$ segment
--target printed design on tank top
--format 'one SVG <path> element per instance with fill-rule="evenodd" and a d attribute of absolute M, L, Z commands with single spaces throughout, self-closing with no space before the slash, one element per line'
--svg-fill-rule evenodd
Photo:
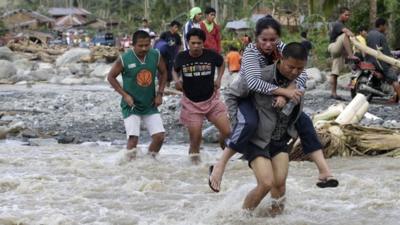
<path fill-rule="evenodd" d="M 153 80 L 153 76 L 151 72 L 152 71 L 150 71 L 146 69 L 142 69 L 142 71 L 141 69 L 137 75 L 136 80 L 136 81 L 139 86 L 143 87 L 147 87 L 151 85 Z"/>

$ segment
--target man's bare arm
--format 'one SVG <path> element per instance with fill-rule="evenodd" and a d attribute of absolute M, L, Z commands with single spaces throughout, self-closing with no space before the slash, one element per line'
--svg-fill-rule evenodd
<path fill-rule="evenodd" d="M 123 89 L 117 80 L 117 76 L 123 71 L 123 67 L 122 62 L 120 58 L 119 57 L 112 67 L 107 77 L 108 82 L 109 82 L 114 89 L 123 97 L 125 102 L 130 106 L 134 106 L 134 101 L 132 96 L 131 96 L 126 92 Z"/>
<path fill-rule="evenodd" d="M 164 94 L 162 93 L 164 93 L 165 86 L 167 81 L 167 70 L 165 62 L 162 56 L 160 56 L 160 61 L 158 67 L 159 75 L 160 73 L 159 82 L 158 93 Z"/>
<path fill-rule="evenodd" d="M 119 57 L 112 67 L 108 74 L 107 79 L 108 81 L 111 85 L 122 97 L 127 94 L 123 89 L 117 80 L 118 79 L 116 79 L 123 70 L 123 68 L 122 63 L 120 58 Z"/>

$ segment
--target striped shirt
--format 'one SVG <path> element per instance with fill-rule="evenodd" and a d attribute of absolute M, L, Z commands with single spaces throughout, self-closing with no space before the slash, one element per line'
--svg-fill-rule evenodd
<path fill-rule="evenodd" d="M 278 89 L 278 86 L 263 80 L 262 81 L 261 68 L 271 64 L 272 60 L 266 57 L 259 51 L 254 43 L 250 43 L 246 48 L 243 55 L 241 68 L 239 74 L 241 76 L 245 79 L 248 85 L 249 90 L 252 91 L 263 94 L 267 94 L 271 95 L 274 90 Z M 307 75 L 305 69 L 296 79 L 296 87 L 305 89 L 307 79 Z M 277 44 L 277 50 L 281 53 L 285 45 L 281 40 Z"/>

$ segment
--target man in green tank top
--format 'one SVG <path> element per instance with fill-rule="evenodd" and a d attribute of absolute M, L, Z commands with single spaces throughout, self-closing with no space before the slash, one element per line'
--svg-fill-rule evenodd
<path fill-rule="evenodd" d="M 120 104 L 128 141 L 127 146 L 127 150 L 125 153 L 126 158 L 130 160 L 136 157 L 136 148 L 140 131 L 140 123 L 143 121 L 152 138 L 148 151 L 152 156 L 156 156 L 163 144 L 165 132 L 160 114 L 157 108 L 162 102 L 162 98 L 167 78 L 167 70 L 163 59 L 158 51 L 151 48 L 149 35 L 146 31 L 139 30 L 134 33 L 132 38 L 133 48 L 126 51 L 114 64 L 108 75 L 108 80 L 111 85 L 122 97 Z M 157 73 L 157 69 L 160 75 L 158 91 L 156 92 L 155 78 Z M 116 78 L 119 74 L 122 74 L 122 88 Z"/>

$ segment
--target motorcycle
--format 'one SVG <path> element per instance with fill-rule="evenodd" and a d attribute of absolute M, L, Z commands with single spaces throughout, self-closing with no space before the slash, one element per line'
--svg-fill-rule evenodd
<path fill-rule="evenodd" d="M 359 60 L 353 60 L 351 66 L 352 74 L 349 86 L 350 86 L 351 96 L 353 99 L 358 92 L 365 95 L 368 101 L 371 101 L 373 97 L 389 98 L 395 94 L 394 90 L 391 84 L 390 84 L 384 79 L 384 75 L 375 68 L 374 64 L 365 61 Z M 400 56 L 399 52 L 392 52 L 394 56 Z"/>

